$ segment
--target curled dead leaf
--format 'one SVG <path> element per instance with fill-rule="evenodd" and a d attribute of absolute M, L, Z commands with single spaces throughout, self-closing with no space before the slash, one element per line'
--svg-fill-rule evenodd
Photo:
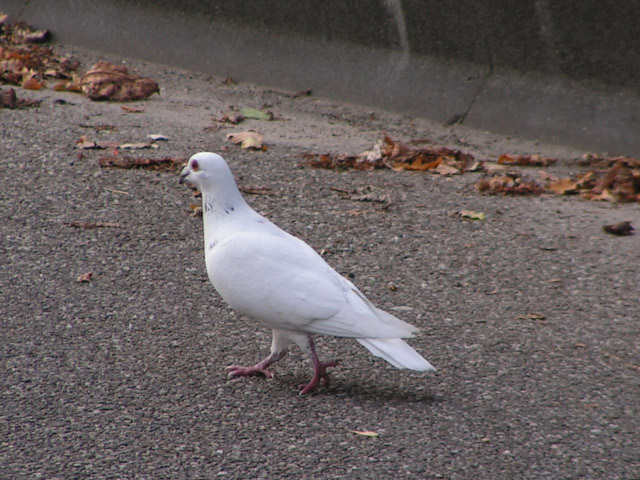
<path fill-rule="evenodd" d="M 247 131 L 243 132 L 230 133 L 226 135 L 226 140 L 236 144 L 240 144 L 242 148 L 247 149 L 254 149 L 258 150 L 263 149 L 263 136 L 257 132 L 253 131 Z"/>

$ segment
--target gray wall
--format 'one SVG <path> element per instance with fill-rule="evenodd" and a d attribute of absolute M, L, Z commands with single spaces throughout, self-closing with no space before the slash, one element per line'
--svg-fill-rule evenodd
<path fill-rule="evenodd" d="M 596 1 L 506 0 L 495 2 L 467 0 L 295 1 L 241 0 L 196 1 L 50 0 L 3 0 L 0 8 L 12 16 L 52 30 L 57 40 L 204 71 L 241 80 L 294 89 L 311 88 L 319 95 L 395 110 L 444 122 L 461 122 L 469 126 L 576 146 L 587 150 L 640 156 L 640 1 Z"/>

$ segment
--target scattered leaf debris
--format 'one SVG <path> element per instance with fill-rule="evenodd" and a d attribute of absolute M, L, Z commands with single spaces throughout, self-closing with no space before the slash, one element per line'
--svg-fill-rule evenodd
<path fill-rule="evenodd" d="M 558 178 L 540 169 L 541 182 L 530 179 L 516 171 L 512 167 L 547 167 L 556 164 L 559 160 L 536 154 L 532 155 L 503 154 L 494 163 L 487 159 L 479 160 L 469 153 L 433 144 L 424 138 L 404 144 L 385 136 L 383 140 L 376 143 L 372 150 L 362 152 L 357 155 L 347 155 L 303 153 L 301 165 L 312 168 L 345 170 L 350 169 L 361 170 L 390 169 L 396 171 L 422 171 L 447 176 L 473 172 L 484 172 L 485 176 L 475 183 L 475 187 L 480 193 L 510 195 L 539 195 L 545 193 L 561 195 L 576 195 L 589 200 L 619 202 L 640 202 L 640 160 L 629 157 L 604 157 L 592 154 L 587 155 L 578 163 L 582 166 L 595 166 L 608 169 L 604 172 L 593 170 L 569 177 Z"/>
<path fill-rule="evenodd" d="M 149 97 L 155 93 L 159 93 L 159 87 L 156 82 L 148 78 L 129 73 L 126 67 L 122 65 L 117 65 L 104 61 L 99 61 L 91 67 L 91 69 L 80 78 L 80 86 L 83 92 L 92 100 L 125 101 L 131 101 L 144 99 Z"/>
<path fill-rule="evenodd" d="M 121 155 L 113 155 L 111 156 L 104 156 L 99 158 L 99 165 L 104 168 L 141 169 L 147 169 L 159 171 L 178 170 L 182 168 L 186 162 L 186 158 L 164 157 L 157 158 L 147 157 L 133 157 Z"/>
<path fill-rule="evenodd" d="M 613 235 L 624 236 L 632 235 L 635 230 L 629 221 L 624 221 L 613 224 L 604 225 L 603 229 L 605 232 Z"/>

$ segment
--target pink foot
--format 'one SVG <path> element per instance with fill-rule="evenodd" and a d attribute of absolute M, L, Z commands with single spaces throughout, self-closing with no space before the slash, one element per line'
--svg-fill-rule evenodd
<path fill-rule="evenodd" d="M 273 353 L 268 357 L 253 366 L 245 367 L 238 365 L 231 365 L 225 368 L 229 371 L 228 376 L 231 377 L 246 376 L 259 375 L 263 375 L 267 378 L 273 378 L 274 375 L 267 367 L 281 359 L 286 355 L 286 350 L 278 353 Z"/>
<path fill-rule="evenodd" d="M 329 377 L 326 371 L 327 367 L 334 367 L 338 365 L 338 361 L 332 361 L 328 362 L 320 362 L 314 363 L 314 374 L 310 382 L 306 384 L 299 385 L 300 395 L 303 395 L 317 388 L 321 381 L 324 380 L 325 389 L 329 387 Z"/>

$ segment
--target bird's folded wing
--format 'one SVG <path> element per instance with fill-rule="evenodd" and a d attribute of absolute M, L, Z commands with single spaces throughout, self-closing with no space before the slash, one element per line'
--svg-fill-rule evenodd
<path fill-rule="evenodd" d="M 209 273 L 214 286 L 231 307 L 244 314 L 251 316 L 272 328 L 286 330 L 350 337 L 379 338 L 394 338 L 410 336 L 416 328 L 373 306 L 357 289 L 353 284 L 338 274 L 310 247 L 300 240 L 290 235 L 274 235 L 262 232 L 243 232 L 234 235 L 210 253 L 207 259 Z"/>

